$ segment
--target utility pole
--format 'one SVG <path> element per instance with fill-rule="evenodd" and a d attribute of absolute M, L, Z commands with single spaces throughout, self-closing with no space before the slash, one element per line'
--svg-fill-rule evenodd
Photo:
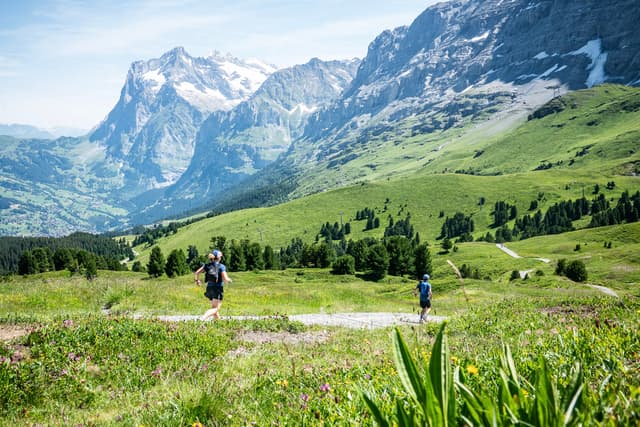
<path fill-rule="evenodd" d="M 343 225 L 343 213 L 345 212 L 341 211 L 339 212 L 340 218 L 340 224 L 342 228 Z"/>

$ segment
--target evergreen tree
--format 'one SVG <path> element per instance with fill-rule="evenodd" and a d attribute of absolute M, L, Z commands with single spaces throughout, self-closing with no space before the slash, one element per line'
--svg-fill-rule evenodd
<path fill-rule="evenodd" d="M 196 246 L 192 245 L 189 245 L 187 251 L 187 255 L 186 260 L 187 264 L 191 264 L 193 260 L 199 258 L 199 252 Z"/>
<path fill-rule="evenodd" d="M 324 243 L 322 243 L 318 245 L 317 244 L 315 265 L 321 268 L 325 268 L 329 267 L 332 263 L 335 257 L 335 253 L 331 245 Z"/>
<path fill-rule="evenodd" d="M 377 243 L 379 244 L 375 244 L 369 248 L 368 257 L 368 272 L 371 278 L 376 281 L 382 279 L 386 276 L 389 264 L 389 257 L 386 249 L 383 244 Z"/>
<path fill-rule="evenodd" d="M 173 277 L 186 275 L 190 270 L 188 265 L 186 261 L 186 257 L 182 249 L 173 249 L 167 258 L 164 270 L 167 276 L 171 278 Z"/>
<path fill-rule="evenodd" d="M 136 260 L 132 265 L 131 271 L 136 272 L 146 272 L 146 270 L 139 260 Z"/>
<path fill-rule="evenodd" d="M 226 240 L 227 240 L 225 236 L 215 236 L 210 239 L 210 249 L 212 250 L 217 249 L 225 253 L 227 248 Z"/>
<path fill-rule="evenodd" d="M 255 242 L 251 243 L 248 241 L 242 241 L 245 242 L 244 251 L 245 256 L 246 268 L 248 271 L 257 270 L 264 270 L 264 262 L 263 258 L 262 249 L 259 243 Z"/>
<path fill-rule="evenodd" d="M 37 272 L 42 273 L 53 270 L 54 270 L 51 249 L 42 247 L 37 247 L 32 250 L 32 254 L 37 267 Z"/>
<path fill-rule="evenodd" d="M 388 273 L 394 275 L 401 276 L 413 272 L 414 266 L 413 251 L 410 240 L 403 236 L 393 236 L 385 240 L 385 244 L 389 257 Z"/>
<path fill-rule="evenodd" d="M 432 275 L 432 261 L 430 252 L 427 244 L 420 244 L 415 248 L 414 255 L 414 272 L 417 278 L 421 278 L 424 273 Z"/>
<path fill-rule="evenodd" d="M 241 245 L 236 241 L 232 240 L 226 255 L 226 267 L 231 271 L 246 271 L 246 262 L 244 252 Z"/>
<path fill-rule="evenodd" d="M 54 252 L 53 259 L 54 267 L 56 271 L 66 270 L 73 262 L 73 256 L 71 252 L 68 248 L 59 248 Z"/>
<path fill-rule="evenodd" d="M 18 269 L 18 273 L 21 275 L 27 275 L 36 274 L 38 267 L 31 251 L 24 251 L 21 256 L 19 260 Z"/>
<path fill-rule="evenodd" d="M 161 250 L 158 246 L 154 246 L 152 249 L 149 260 L 147 266 L 147 271 L 149 275 L 156 278 L 162 276 L 164 272 L 165 263 L 165 259 L 163 254 Z"/>
<path fill-rule="evenodd" d="M 368 252 L 369 248 L 365 240 L 360 240 L 354 241 L 350 240 L 347 246 L 347 254 L 351 255 L 354 259 L 356 271 L 365 271 L 367 266 Z"/>
<path fill-rule="evenodd" d="M 441 245 L 444 252 L 448 252 L 452 247 L 452 243 L 451 241 L 447 236 L 443 241 Z"/>
<path fill-rule="evenodd" d="M 575 260 L 570 262 L 566 266 L 565 271 L 565 275 L 570 279 L 577 282 L 582 282 L 586 281 L 588 276 L 585 264 L 580 260 Z"/>
<path fill-rule="evenodd" d="M 355 274 L 355 262 L 354 258 L 350 255 L 344 255 L 337 258 L 333 263 L 331 273 L 337 275 L 344 275 Z"/>
<path fill-rule="evenodd" d="M 267 270 L 273 270 L 278 268 L 277 263 L 277 257 L 276 257 L 272 247 L 268 245 L 266 245 L 263 252 L 264 268 Z"/>
<path fill-rule="evenodd" d="M 83 264 L 84 268 L 84 273 L 85 277 L 89 280 L 94 280 L 97 276 L 97 270 L 96 257 L 94 256 L 88 256 L 85 260 Z"/>

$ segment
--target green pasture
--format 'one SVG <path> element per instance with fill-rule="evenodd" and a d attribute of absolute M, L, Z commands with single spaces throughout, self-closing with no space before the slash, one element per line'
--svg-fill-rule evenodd
<path fill-rule="evenodd" d="M 173 249 L 185 249 L 194 244 L 202 254 L 209 249 L 211 237 L 219 236 L 238 240 L 245 239 L 265 245 L 270 245 L 276 250 L 286 247 L 295 237 L 312 244 L 324 223 L 351 223 L 351 233 L 346 239 L 358 240 L 368 236 L 381 238 L 390 216 L 396 221 L 411 215 L 411 223 L 423 241 L 435 245 L 445 219 L 460 211 L 471 216 L 474 222 L 476 238 L 495 231 L 489 227 L 492 221 L 491 212 L 496 202 L 505 201 L 517 207 L 520 217 L 528 212 L 532 200 L 539 200 L 539 208 L 544 210 L 558 201 L 581 198 L 584 190 L 586 198 L 594 197 L 590 194 L 596 183 L 602 188 L 612 179 L 617 183 L 614 190 L 601 189 L 608 198 L 617 199 L 623 190 L 637 191 L 637 177 L 590 177 L 580 174 L 575 175 L 553 171 L 543 171 L 505 176 L 477 176 L 452 174 L 428 175 L 407 179 L 363 184 L 310 196 L 272 207 L 248 209 L 228 213 L 205 219 L 180 228 L 177 234 L 159 239 L 156 243 L 166 256 Z M 356 212 L 366 207 L 375 209 L 381 223 L 380 228 L 364 232 L 366 221 L 355 221 Z M 146 263 L 151 248 L 143 245 L 135 248 L 140 254 L 139 260 Z M 478 204 L 482 196 L 485 201 L 484 205 Z"/>
<path fill-rule="evenodd" d="M 395 277 L 376 284 L 352 278 L 332 278 L 327 271 L 294 270 L 279 274 L 237 273 L 226 294 L 223 314 L 281 314 L 265 320 L 224 320 L 217 322 L 162 322 L 146 316 L 136 321 L 127 314 L 199 314 L 208 306 L 189 276 L 176 280 L 150 279 L 131 273 L 102 273 L 93 283 L 79 277 L 42 276 L 36 282 L 16 277 L 2 284 L 0 330 L 24 329 L 23 335 L 0 343 L 0 425 L 194 426 L 238 426 L 271 424 L 300 425 L 374 425 L 361 393 L 371 395 L 385 415 L 393 417 L 396 398 L 408 402 L 394 360 L 392 329 L 360 330 L 321 326 L 307 327 L 286 319 L 287 313 L 319 311 L 404 311 L 418 308 L 409 292 L 415 282 Z M 534 384 L 532 373 L 543 356 L 549 363 L 550 371 L 561 384 L 575 362 L 583 363 L 585 369 L 587 417 L 607 419 L 606 425 L 633 424 L 639 398 L 638 353 L 639 306 L 637 297 L 612 298 L 588 287 L 545 277 L 511 283 L 498 281 L 467 281 L 463 289 L 455 278 L 436 277 L 434 307 L 438 315 L 447 315 L 452 366 L 463 371 L 471 388 L 491 393 L 499 375 L 501 345 L 512 345 L 515 367 Z M 400 327 L 422 373 L 430 361 L 437 324 Z M 111 315 L 100 313 L 106 301 L 111 304 Z"/>

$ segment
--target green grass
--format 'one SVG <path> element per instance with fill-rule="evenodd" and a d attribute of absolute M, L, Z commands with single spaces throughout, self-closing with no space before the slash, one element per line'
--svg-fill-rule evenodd
<path fill-rule="evenodd" d="M 369 183 L 314 195 L 272 207 L 241 210 L 202 220 L 181 228 L 177 234 L 158 240 L 157 244 L 166 256 L 173 249 L 187 249 L 189 245 L 195 245 L 202 254 L 209 248 L 211 237 L 224 235 L 228 239 L 245 239 L 265 245 L 270 245 L 277 250 L 286 246 L 296 237 L 312 244 L 323 223 L 340 223 L 342 211 L 342 221 L 351 223 L 352 232 L 347 238 L 357 240 L 367 236 L 382 237 L 389 215 L 396 220 L 406 218 L 406 214 L 411 213 L 411 223 L 423 241 L 435 244 L 445 218 L 459 211 L 473 217 L 477 238 L 487 232 L 492 221 L 491 212 L 496 201 L 506 201 L 517 206 L 520 215 L 526 214 L 532 200 L 536 200 L 541 192 L 544 196 L 539 205 L 542 210 L 561 200 L 576 199 L 582 196 L 583 186 L 589 191 L 598 183 L 602 189 L 611 179 L 617 183 L 613 191 L 603 190 L 607 198 L 617 199 L 624 189 L 632 191 L 637 188 L 637 177 L 601 176 L 595 177 L 556 171 L 545 171 L 499 177 L 460 175 L 453 174 L 429 175 L 401 180 Z M 354 222 L 356 212 L 366 207 L 374 208 L 381 221 L 381 228 L 364 232 L 365 221 Z M 147 262 L 150 248 L 142 246 L 136 248 L 143 263 Z M 480 196 L 485 198 L 485 206 L 479 206 Z M 440 217 L 440 211 L 444 212 L 445 217 Z"/>
<path fill-rule="evenodd" d="M 636 168 L 640 161 L 637 142 L 640 130 L 640 108 L 636 105 L 640 89 L 613 85 L 603 85 L 587 90 L 573 92 L 551 103 L 562 103 L 565 110 L 522 123 L 514 129 L 508 126 L 499 131 L 490 129 L 498 124 L 474 124 L 441 132 L 412 136 L 409 129 L 418 124 L 416 117 L 399 136 L 389 139 L 383 135 L 370 141 L 358 157 L 336 169 L 315 169 L 311 166 L 301 183 L 309 192 L 313 188 L 336 188 L 271 207 L 241 210 L 202 220 L 180 229 L 179 233 L 156 242 L 166 255 L 175 248 L 186 250 L 189 245 L 194 245 L 202 252 L 209 250 L 211 237 L 224 236 L 228 239 L 247 239 L 279 250 L 296 237 L 312 244 L 323 223 L 350 222 L 352 233 L 347 238 L 357 240 L 367 236 L 381 237 L 390 215 L 396 221 L 411 213 L 411 222 L 423 241 L 435 244 L 445 218 L 460 211 L 474 219 L 476 239 L 490 230 L 492 208 L 497 201 L 505 201 L 517 207 L 519 216 L 526 214 L 532 201 L 537 200 L 543 212 L 556 202 L 583 197 L 594 198 L 592 192 L 596 183 L 608 199 L 616 200 L 622 191 L 636 192 L 639 188 Z M 364 232 L 365 222 L 354 222 L 355 212 L 366 207 L 373 208 L 381 221 L 381 228 Z M 339 175 L 351 176 L 350 167 L 362 175 L 349 187 L 350 178 L 340 181 Z M 146 263 L 151 248 L 137 247 L 141 261 Z M 553 165 L 551 169 L 535 171 L 536 167 L 549 163 Z M 604 189 L 610 180 L 617 184 L 613 190 Z M 480 197 L 485 199 L 485 206 L 479 206 Z M 453 174 L 457 170 L 464 170 L 468 174 Z M 315 180 L 324 180 L 321 186 L 314 184 Z M 377 164 L 373 169 L 366 165 Z"/>
<path fill-rule="evenodd" d="M 286 424 L 295 425 L 370 425 L 370 418 L 360 394 L 362 390 L 375 397 L 382 410 L 392 415 L 394 399 L 406 399 L 394 366 L 391 329 L 355 330 L 332 327 L 305 327 L 280 317 L 262 321 L 182 322 L 172 323 L 88 313 L 74 300 L 75 312 L 56 295 L 105 285 L 73 279 L 52 288 L 43 288 L 58 308 L 24 302 L 19 313 L 10 314 L 3 305 L 0 328 L 16 322 L 29 328 L 26 335 L 11 342 L 0 342 L 0 424 L 93 425 L 155 425 L 182 426 L 200 422 L 206 425 Z M 607 416 L 627 420 L 638 400 L 637 354 L 640 349 L 637 298 L 614 299 L 598 293 L 585 293 L 565 282 L 549 288 L 531 280 L 513 284 L 471 281 L 466 287 L 471 300 L 468 304 L 454 283 L 436 289 L 435 306 L 440 309 L 451 303 L 448 331 L 452 365 L 466 372 L 471 365 L 478 373 L 466 374 L 468 387 L 491 389 L 496 377 L 501 344 L 511 344 L 518 372 L 529 378 L 541 355 L 548 360 L 553 375 L 561 380 L 573 362 L 580 361 L 586 368 L 591 412 L 607 407 Z M 170 312 L 190 300 L 198 312 L 204 301 L 199 292 L 189 293 L 191 285 L 160 280 L 148 285 L 127 272 L 111 275 L 109 282 L 129 281 L 135 292 L 120 301 L 132 305 L 132 297 L 151 312 Z M 400 280 L 390 284 L 357 284 L 366 297 L 355 297 L 350 291 L 338 292 L 342 282 L 315 286 L 328 277 L 321 271 L 304 271 L 304 286 L 319 301 L 331 301 L 341 309 L 374 309 L 384 285 L 392 292 L 406 285 Z M 400 328 L 420 369 L 428 363 L 436 325 Z M 298 291 L 277 284 L 296 280 L 298 271 L 287 277 L 267 276 L 270 308 L 275 312 L 286 313 Z M 254 298 L 244 285 L 229 287 L 225 314 L 249 308 L 260 314 L 261 297 Z M 18 279 L 3 285 L 3 298 L 25 292 L 25 283 Z M 386 304 L 411 302 L 410 297 L 385 296 Z M 607 393 L 598 398 L 595 391 L 609 374 Z M 614 400 L 617 392 L 626 394 L 629 403 Z M 171 299 L 172 304 L 161 305 L 158 298 Z M 180 297 L 169 296 L 172 286 Z M 246 281 L 251 273 L 237 278 Z"/>

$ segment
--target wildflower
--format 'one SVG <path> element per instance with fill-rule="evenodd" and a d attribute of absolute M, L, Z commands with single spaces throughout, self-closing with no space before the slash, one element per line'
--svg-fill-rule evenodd
<path fill-rule="evenodd" d="M 451 362 L 455 364 L 457 363 L 458 359 L 457 357 L 453 356 L 451 358 Z"/>
<path fill-rule="evenodd" d="M 162 371 L 163 370 L 159 367 L 157 368 L 151 372 L 151 375 L 154 376 L 159 377 L 161 375 Z"/>
<path fill-rule="evenodd" d="M 285 388 L 287 388 L 289 384 L 287 379 L 283 379 L 281 380 L 277 380 L 276 383 L 277 384 Z"/>
<path fill-rule="evenodd" d="M 473 375 L 478 375 L 479 371 L 477 367 L 472 365 L 468 365 L 466 368 L 468 374 Z"/>
<path fill-rule="evenodd" d="M 331 388 L 330 387 L 328 383 L 323 383 L 319 388 L 320 391 L 325 392 L 329 392 Z"/>
<path fill-rule="evenodd" d="M 74 323 L 73 322 L 71 319 L 67 319 L 63 321 L 63 326 L 66 328 L 72 327 Z"/>
<path fill-rule="evenodd" d="M 369 374 L 365 374 L 364 377 L 366 380 L 371 380 L 372 378 L 373 377 Z"/>
<path fill-rule="evenodd" d="M 309 395 L 305 393 L 302 393 L 300 396 L 301 400 L 305 402 L 307 402 L 309 399 Z"/>

